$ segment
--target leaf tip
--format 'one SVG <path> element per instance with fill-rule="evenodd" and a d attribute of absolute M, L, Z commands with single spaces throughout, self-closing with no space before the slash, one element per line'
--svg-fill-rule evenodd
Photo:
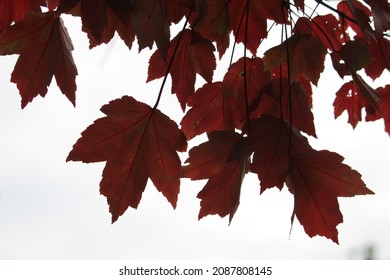
<path fill-rule="evenodd" d="M 116 215 L 112 214 L 111 223 L 112 224 L 113 224 L 117 221 L 119 217 Z"/>

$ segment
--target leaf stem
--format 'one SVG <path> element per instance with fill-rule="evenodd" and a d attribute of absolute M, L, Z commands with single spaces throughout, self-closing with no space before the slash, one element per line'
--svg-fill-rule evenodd
<path fill-rule="evenodd" d="M 238 27 L 237 27 L 235 39 L 233 44 L 232 51 L 230 59 L 230 63 L 229 66 L 231 66 L 233 62 L 233 58 L 235 50 L 235 49 L 237 42 L 236 38 L 237 38 L 241 29 L 241 27 L 244 17 L 246 14 L 248 7 L 249 6 L 245 6 L 245 9 L 244 9 L 240 19 Z"/>
<path fill-rule="evenodd" d="M 332 42 L 320 25 L 313 20 L 311 20 L 311 24 L 312 22 L 324 36 L 328 42 L 331 47 L 333 51 L 337 51 L 335 47 L 334 47 Z M 303 23 L 316 34 L 318 39 L 319 36 L 312 27 L 305 22 Z M 346 34 L 344 34 L 344 38 L 346 38 Z M 308 16 L 305 12 L 304 15 Z"/>
<path fill-rule="evenodd" d="M 283 4 L 282 6 L 282 11 L 283 19 L 285 27 L 284 29 L 286 41 L 286 51 L 287 75 L 288 91 L 289 111 L 289 117 L 290 133 L 289 144 L 288 151 L 290 157 L 291 155 L 292 138 L 293 122 L 293 111 L 292 104 L 291 83 L 291 76 L 290 59 L 289 46 L 287 28 L 287 20 L 284 13 Z M 280 98 L 282 98 L 281 94 L 283 93 L 281 91 L 280 93 Z"/>
<path fill-rule="evenodd" d="M 248 32 L 249 12 L 249 5 L 250 1 L 248 0 L 247 0 L 246 9 L 245 25 L 244 44 L 244 91 L 245 99 L 246 119 L 248 125 L 250 121 L 249 111 L 248 92 L 248 88 L 247 69 L 247 46 Z M 250 130 L 248 130 L 248 137 L 250 134 Z"/>
<path fill-rule="evenodd" d="M 162 82 L 158 95 L 156 102 L 152 109 L 154 110 L 158 107 L 162 94 L 164 88 L 166 83 L 167 78 L 170 72 L 175 57 L 180 43 L 182 40 L 183 35 L 188 23 L 189 19 L 190 16 L 194 9 L 195 1 L 196 0 L 193 0 L 190 10 L 187 15 L 185 22 L 179 36 L 178 41 L 175 47 L 166 70 L 165 75 Z"/>
<path fill-rule="evenodd" d="M 283 76 L 282 78 L 283 69 L 282 64 L 280 64 L 279 69 L 279 94 L 280 92 L 279 98 L 280 116 L 282 120 L 284 119 L 283 106 L 282 98 L 283 84 Z M 283 25 L 282 24 L 281 41 L 281 45 L 283 42 L 284 34 L 284 30 L 285 26 Z"/>
<path fill-rule="evenodd" d="M 344 19 L 346 19 L 356 24 L 357 24 L 356 20 L 355 20 L 352 18 L 348 16 L 344 13 L 339 11 L 331 6 L 325 3 L 321 0 L 315 0 L 316 3 L 317 1 L 317 3 L 322 5 L 327 8 L 336 13 L 341 17 Z"/>

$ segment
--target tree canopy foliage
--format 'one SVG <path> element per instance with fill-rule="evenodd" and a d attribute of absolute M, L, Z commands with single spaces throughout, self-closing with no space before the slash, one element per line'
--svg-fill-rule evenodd
<path fill-rule="evenodd" d="M 344 1 L 276 0 L 36 0 L 21 1 L 0 0 L 0 55 L 19 54 L 11 79 L 20 92 L 22 109 L 40 95 L 45 96 L 54 76 L 60 90 L 72 104 L 76 104 L 76 84 L 77 68 L 72 56 L 73 46 L 62 18 L 65 13 L 81 18 L 82 29 L 88 36 L 90 49 L 109 42 L 117 33 L 130 50 L 136 40 L 139 50 L 157 47 L 150 59 L 147 82 L 162 78 L 155 104 L 144 104 L 127 95 L 112 101 L 100 108 L 104 116 L 86 128 L 67 157 L 67 161 L 106 162 L 99 190 L 107 199 L 113 223 L 130 207 L 137 208 L 149 178 L 175 209 L 182 178 L 208 181 L 198 195 L 200 202 L 199 218 L 215 214 L 232 219 L 239 205 L 242 181 L 249 171 L 258 175 L 261 194 L 267 189 L 287 187 L 295 199 L 291 222 L 297 218 L 309 236 L 324 236 L 338 243 L 337 225 L 343 221 L 337 198 L 374 193 L 361 180 L 361 175 L 343 162 L 343 157 L 336 153 L 312 148 L 307 137 L 317 137 L 312 110 L 312 95 L 323 72 L 326 57 L 330 57 L 334 69 L 344 81 L 337 93 L 333 104 L 335 118 L 347 111 L 349 123 L 354 127 L 362 120 L 362 110 L 367 122 L 383 119 L 386 132 L 390 134 L 390 85 L 374 89 L 366 80 L 369 76 L 373 81 L 389 70 L 390 60 L 390 6 L 386 0 L 348 0 Z M 184 115 L 179 125 L 158 108 L 168 77 L 172 82 L 171 92 L 176 95 Z M 213 76 L 219 60 L 227 54 L 228 48 L 232 50 L 230 64 L 221 80 L 215 80 Z M 194 137 L 207 134 L 207 141 L 188 150 L 188 158 L 183 164 L 178 154 L 187 151 L 187 145 Z M 262 52 L 258 50 L 272 32 L 281 32 L 280 43 Z M 237 43 L 244 46 L 241 58 L 232 61 Z M 171 34 L 173 24 L 183 26 L 177 34 Z M 196 86 L 200 76 L 205 80 L 201 87 Z M 326 8 L 327 13 L 319 13 L 319 7 Z"/>

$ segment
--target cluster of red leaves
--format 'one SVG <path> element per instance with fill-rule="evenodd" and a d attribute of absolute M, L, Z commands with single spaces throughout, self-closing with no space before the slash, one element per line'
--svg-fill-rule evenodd
<path fill-rule="evenodd" d="M 337 198 L 373 193 L 365 185 L 359 173 L 344 164 L 341 156 L 333 152 L 313 150 L 303 133 L 316 137 L 311 104 L 312 86 L 317 84 L 324 69 L 324 61 L 327 54 L 331 57 L 334 68 L 342 78 L 350 77 L 337 92 L 334 103 L 335 117 L 347 110 L 350 124 L 355 127 L 362 117 L 361 112 L 365 107 L 367 120 L 384 119 L 386 131 L 390 134 L 390 86 L 373 90 L 357 71 L 361 71 L 374 80 L 390 67 L 390 42 L 386 33 L 390 28 L 390 8 L 387 0 L 341 1 L 334 8 L 322 3 L 330 9 L 330 14 L 308 16 L 305 12 L 305 0 L 250 1 L 236 0 L 35 0 L 18 1 L 0 0 L 0 55 L 20 54 L 10 80 L 19 88 L 23 108 L 38 95 L 44 96 L 54 75 L 61 91 L 75 105 L 75 99 L 77 70 L 72 57 L 72 44 L 60 15 L 65 13 L 81 17 L 83 31 L 87 33 L 91 48 L 110 41 L 116 32 L 128 47 L 137 39 L 139 49 L 157 47 L 149 62 L 148 81 L 169 76 L 172 80 L 172 91 L 177 97 L 185 114 L 180 124 L 182 128 L 157 109 L 158 101 L 151 107 L 128 96 L 112 101 L 100 109 L 106 116 L 99 119 L 86 129 L 69 154 L 67 160 L 90 162 L 106 161 L 100 186 L 101 193 L 107 197 L 113 223 L 130 207 L 137 208 L 149 178 L 175 208 L 180 187 L 180 178 L 207 179 L 207 183 L 197 196 L 201 201 L 199 218 L 212 214 L 233 217 L 239 205 L 241 185 L 247 172 L 257 173 L 260 182 L 261 192 L 274 187 L 281 189 L 286 185 L 294 198 L 293 218 L 297 217 L 309 236 L 322 235 L 338 243 L 337 225 L 343 221 Z M 252 55 L 246 53 L 229 67 L 222 81 L 213 81 L 213 73 L 216 67 L 216 51 L 222 57 L 230 45 L 233 37 L 234 43 L 242 43 Z M 292 27 L 289 36 L 280 44 L 258 55 L 258 47 L 268 35 L 269 22 Z M 177 153 L 187 150 L 187 141 L 206 132 L 209 140 L 189 150 L 189 157 L 183 166 Z M 171 40 L 170 25 L 185 18 L 184 29 Z M 198 73 L 207 81 L 201 88 L 194 87 Z"/>

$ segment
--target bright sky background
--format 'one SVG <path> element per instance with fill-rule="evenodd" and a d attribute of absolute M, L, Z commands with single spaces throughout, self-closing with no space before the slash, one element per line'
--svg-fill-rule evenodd
<path fill-rule="evenodd" d="M 383 121 L 366 124 L 361 122 L 354 131 L 348 123 L 346 114 L 334 121 L 332 104 L 335 93 L 343 81 L 334 73 L 321 78 L 318 90 L 314 96 L 315 119 L 318 139 L 311 142 L 318 149 L 328 149 L 339 153 L 346 158 L 345 162 L 361 173 L 368 186 L 377 195 L 338 199 L 345 222 L 338 227 L 340 246 L 323 237 L 308 238 L 297 219 L 290 234 L 290 219 L 293 208 L 293 196 L 286 190 L 269 190 L 259 197 L 259 182 L 254 174 L 245 177 L 240 206 L 230 226 L 227 218 L 223 219 L 216 216 L 209 216 L 198 221 L 199 201 L 196 196 L 204 184 L 183 180 L 177 208 L 173 210 L 171 206 L 152 184 L 148 184 L 138 209 L 129 209 L 113 226 L 105 197 L 99 195 L 99 185 L 103 164 L 65 163 L 67 155 L 83 130 L 97 118 L 104 116 L 98 109 L 110 100 L 129 94 L 141 101 L 153 106 L 161 80 L 145 84 L 150 51 L 143 51 L 139 56 L 136 44 L 130 52 L 120 40 L 114 40 L 108 47 L 102 46 L 88 51 L 88 42 L 79 22 L 67 19 L 66 23 L 75 48 L 73 55 L 78 68 L 76 108 L 61 94 L 54 81 L 45 99 L 38 97 L 22 111 L 20 107 L 20 97 L 15 85 L 8 81 L 18 56 L 0 57 L 0 259 L 335 259 L 362 258 L 366 246 L 375 246 L 377 258 L 390 259 L 390 138 L 384 131 Z M 182 116 L 175 97 L 170 94 L 170 84 L 167 84 L 160 108 L 178 122 Z M 216 74 L 216 79 L 221 78 L 221 72 Z"/>

